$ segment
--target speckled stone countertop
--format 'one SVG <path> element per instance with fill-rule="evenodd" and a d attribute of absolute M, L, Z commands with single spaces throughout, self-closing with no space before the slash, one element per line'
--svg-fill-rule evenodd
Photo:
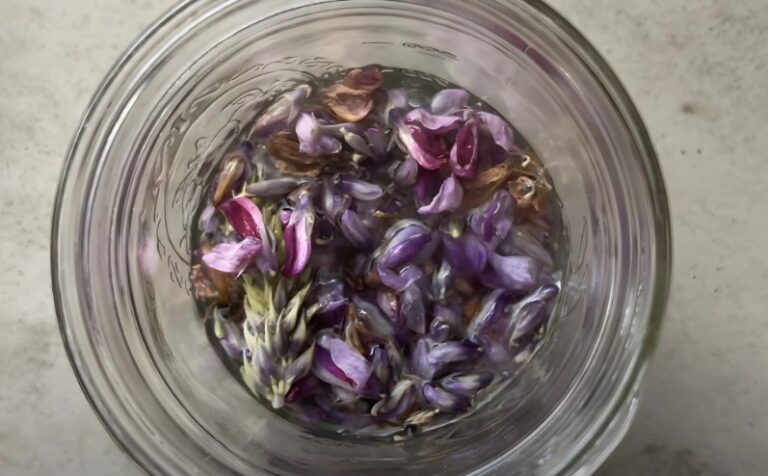
<path fill-rule="evenodd" d="M 765 250 L 768 232 L 768 8 L 767 0 L 551 0 L 606 56 L 636 101 L 658 149 L 669 190 L 675 234 L 673 287 L 663 335 L 651 368 L 637 418 L 625 440 L 600 471 L 601 476 L 670 475 L 764 475 L 768 468 L 768 255 Z M 61 344 L 49 287 L 49 226 L 54 191 L 69 139 L 92 93 L 114 60 L 146 25 L 174 2 L 166 0 L 2 0 L 0 8 L 0 302 L 0 475 L 140 475 L 140 471 L 112 442 L 95 417 L 77 385 Z"/>

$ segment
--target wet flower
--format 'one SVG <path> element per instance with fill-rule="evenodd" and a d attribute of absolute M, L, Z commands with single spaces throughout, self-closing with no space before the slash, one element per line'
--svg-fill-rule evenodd
<path fill-rule="evenodd" d="M 517 291 L 530 291 L 537 285 L 539 270 L 538 262 L 532 258 L 525 256 L 502 256 L 491 252 L 489 259 L 489 263 L 494 272 L 499 284 L 506 289 Z"/>
<path fill-rule="evenodd" d="M 399 139 L 403 144 L 412 158 L 422 167 L 428 170 L 436 170 L 443 166 L 448 160 L 450 152 L 444 139 L 440 136 L 428 133 L 426 129 L 418 125 L 408 124 L 401 120 L 396 125 Z"/>
<path fill-rule="evenodd" d="M 428 384 L 423 386 L 423 393 L 428 403 L 444 413 L 462 413 L 469 409 L 471 403 L 467 398 L 452 394 L 441 388 Z"/>
<path fill-rule="evenodd" d="M 468 372 L 452 374 L 443 378 L 440 382 L 440 386 L 444 389 L 455 395 L 469 397 L 473 396 L 479 391 L 488 386 L 493 380 L 494 376 L 492 372 L 488 371 L 481 371 L 477 372 Z"/>
<path fill-rule="evenodd" d="M 242 241 L 235 243 L 221 243 L 217 245 L 210 251 L 203 255 L 202 261 L 209 267 L 215 270 L 225 273 L 240 274 L 246 269 L 253 259 L 263 248 L 261 241 L 257 238 L 251 237 L 246 237 Z"/>
<path fill-rule="evenodd" d="M 309 260 L 312 249 L 312 232 L 315 221 L 315 216 L 313 207 L 308 193 L 304 193 L 299 196 L 297 206 L 291 215 L 289 222 L 284 231 L 285 248 L 286 254 L 285 263 L 283 274 L 287 276 L 294 276 L 300 274 L 306 266 Z"/>
<path fill-rule="evenodd" d="M 214 205 L 218 205 L 224 200 L 231 195 L 237 185 L 241 182 L 247 163 L 247 159 L 241 154 L 235 154 L 228 158 L 225 162 L 218 177 L 216 187 L 214 191 L 212 200 Z"/>
<path fill-rule="evenodd" d="M 255 126 L 255 134 L 259 137 L 266 137 L 276 132 L 290 128 L 293 123 L 298 117 L 304 104 L 311 93 L 311 87 L 307 85 L 302 85 L 291 91 L 286 93 L 279 98 L 260 115 Z"/>
<path fill-rule="evenodd" d="M 299 151 L 310 156 L 332 155 L 341 152 L 342 145 L 340 141 L 334 137 L 324 134 L 322 126 L 312 114 L 303 113 L 300 117 L 296 125 L 296 133 L 299 140 Z"/>
<path fill-rule="evenodd" d="M 272 247 L 272 238 L 265 224 L 260 210 L 248 197 L 237 197 L 221 204 L 220 209 L 226 215 L 228 220 L 236 232 L 243 237 L 253 237 L 258 238 L 263 246 L 263 250 L 259 255 L 257 263 L 262 272 L 266 274 L 273 274 L 277 267 L 277 259 Z"/>
<path fill-rule="evenodd" d="M 466 107 L 469 100 L 469 93 L 462 89 L 445 89 L 435 94 L 431 101 L 430 108 L 431 113 L 437 115 L 448 115 Z"/>
<path fill-rule="evenodd" d="M 546 312 L 551 301 L 556 297 L 559 292 L 558 286 L 552 285 L 544 285 L 527 296 L 513 306 L 512 313 L 509 326 L 511 331 L 509 340 L 511 347 L 523 337 L 532 335 L 543 325 L 549 313 Z"/>
<path fill-rule="evenodd" d="M 455 144 L 451 150 L 449 162 L 451 167 L 451 171 L 455 176 L 463 178 L 471 178 L 476 175 L 478 162 L 478 136 L 477 125 L 474 120 L 470 120 L 458 131 Z"/>
<path fill-rule="evenodd" d="M 513 134 L 512 130 L 506 122 L 501 118 L 494 114 L 486 112 L 478 112 L 477 115 L 478 120 L 490 134 L 496 144 L 508 152 L 512 153 L 517 152 L 517 148 L 514 145 Z"/>
<path fill-rule="evenodd" d="M 449 176 L 440 187 L 438 192 L 429 204 L 421 207 L 417 210 L 421 214 L 435 214 L 447 211 L 451 211 L 457 209 L 461 205 L 463 198 L 463 191 L 461 185 L 455 177 Z"/>
<path fill-rule="evenodd" d="M 362 390 L 373 372 L 372 368 L 367 359 L 358 353 L 340 338 L 325 334 L 318 338 L 317 343 L 316 354 L 312 371 L 317 378 L 329 384 L 350 388 L 357 391 Z"/>

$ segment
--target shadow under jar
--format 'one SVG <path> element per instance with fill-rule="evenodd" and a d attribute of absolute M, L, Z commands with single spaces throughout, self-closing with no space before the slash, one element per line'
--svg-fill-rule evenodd
<path fill-rule="evenodd" d="M 53 234 L 53 279 L 58 316 L 73 366 L 91 403 L 114 438 L 144 469 L 154 474 L 292 474 L 335 475 L 588 474 L 598 466 L 621 439 L 634 413 L 640 381 L 657 333 L 668 289 L 670 234 L 666 197 L 660 170 L 643 124 L 618 80 L 589 44 L 557 14 L 539 1 L 505 0 L 355 0 L 316 2 L 305 0 L 185 1 L 150 28 L 113 69 L 92 102 L 75 137 L 57 197 Z M 368 63 L 424 72 L 463 87 L 495 108 L 523 135 L 542 159 L 563 203 L 562 286 L 547 339 L 524 372 L 469 417 L 399 442 L 314 433 L 279 416 L 258 402 L 229 372 L 208 341 L 189 282 L 193 234 L 200 204 L 221 162 L 254 114 L 274 95 L 310 79 Z"/>

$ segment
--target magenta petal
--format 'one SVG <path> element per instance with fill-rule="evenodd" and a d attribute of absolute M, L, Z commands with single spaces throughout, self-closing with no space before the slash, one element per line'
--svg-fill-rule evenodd
<path fill-rule="evenodd" d="M 478 112 L 477 117 L 481 124 L 485 126 L 497 144 L 508 152 L 512 153 L 518 149 L 514 145 L 512 130 L 505 120 L 494 114 L 486 112 Z"/>
<path fill-rule="evenodd" d="M 263 274 L 272 274 L 277 268 L 277 260 L 270 241 L 271 238 L 266 228 L 260 209 L 254 204 L 252 200 L 246 197 L 239 197 L 226 201 L 220 205 L 221 211 L 226 215 L 228 220 L 234 229 L 240 236 L 247 237 L 254 237 L 260 239 L 263 246 L 263 250 L 260 254 L 257 263 Z"/>
<path fill-rule="evenodd" d="M 341 142 L 337 139 L 329 135 L 324 135 L 322 126 L 313 115 L 304 112 L 300 117 L 296 125 L 296 133 L 300 143 L 300 152 L 311 156 L 329 155 L 338 153 L 342 147 Z"/>
<path fill-rule="evenodd" d="M 307 85 L 302 85 L 293 90 L 283 95 L 279 98 L 260 115 L 258 121 L 256 122 L 254 131 L 257 136 L 263 138 L 279 131 L 290 127 L 298 115 L 302 107 L 311 93 L 311 87 Z"/>
<path fill-rule="evenodd" d="M 428 133 L 421 127 L 413 125 L 408 125 L 401 121 L 398 124 L 398 132 L 400 139 L 407 149 L 412 158 L 422 167 L 428 170 L 434 170 L 438 169 L 447 162 L 449 153 L 445 148 L 445 145 L 439 137 Z"/>
<path fill-rule="evenodd" d="M 299 204 L 291 215 L 289 222 L 284 231 L 286 258 L 283 274 L 287 276 L 294 276 L 300 274 L 305 268 L 309 260 L 312 249 L 312 235 L 315 219 L 314 211 L 309 200 L 309 198 L 306 194 L 299 197 Z"/>
<path fill-rule="evenodd" d="M 360 391 L 365 386 L 373 371 L 372 366 L 368 360 L 353 349 L 344 340 L 328 335 L 321 335 L 318 339 L 318 344 L 320 348 L 328 351 L 333 364 L 342 372 L 345 380 L 352 384 L 356 391 Z"/>
<path fill-rule="evenodd" d="M 315 350 L 315 354 L 312 369 L 312 373 L 320 380 L 332 385 L 350 388 L 354 386 L 354 381 L 345 374 L 334 362 L 329 351 L 326 349 L 318 346 Z"/>
<path fill-rule="evenodd" d="M 478 134 L 477 125 L 474 120 L 470 120 L 457 132 L 456 141 L 451 151 L 449 162 L 452 173 L 457 176 L 463 178 L 471 178 L 476 175 L 478 162 Z"/>
<path fill-rule="evenodd" d="M 226 273 L 238 274 L 244 271 L 251 261 L 262 249 L 262 243 L 258 238 L 252 237 L 248 237 L 237 243 L 222 243 L 217 245 L 202 257 L 203 262 L 212 269 Z"/>
<path fill-rule="evenodd" d="M 457 179 L 453 176 L 449 176 L 442 184 L 437 194 L 433 199 L 430 204 L 421 207 L 417 210 L 421 214 L 437 214 L 446 211 L 451 211 L 456 209 L 461 205 L 463 198 L 463 190 Z"/>
<path fill-rule="evenodd" d="M 489 259 L 491 267 L 495 272 L 497 278 L 504 288 L 515 291 L 529 291 L 535 288 L 538 283 L 539 265 L 535 259 L 525 256 L 502 256 L 492 253 Z"/>
<path fill-rule="evenodd" d="M 404 115 L 404 120 L 409 124 L 420 126 L 434 134 L 443 134 L 449 132 L 458 128 L 463 120 L 462 116 L 448 115 L 434 115 L 423 109 L 415 109 Z"/>
<path fill-rule="evenodd" d="M 470 97 L 468 92 L 462 89 L 446 89 L 439 92 L 432 98 L 430 108 L 431 114 L 441 115 L 450 114 L 466 107 Z"/>

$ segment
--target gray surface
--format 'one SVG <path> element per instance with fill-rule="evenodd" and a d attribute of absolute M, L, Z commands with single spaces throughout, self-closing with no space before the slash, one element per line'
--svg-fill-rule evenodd
<path fill-rule="evenodd" d="M 627 438 L 605 466 L 600 475 L 761 475 L 768 466 L 768 312 L 768 256 L 765 251 L 768 216 L 765 205 L 768 187 L 768 0 L 580 0 L 553 1 L 601 50 L 624 81 L 646 120 L 659 151 L 669 187 L 675 234 L 675 278 L 664 333 L 650 373 L 639 415 Z M 0 302 L 0 475 L 78 475 L 141 474 L 108 438 L 77 387 L 59 339 L 49 288 L 48 242 L 50 214 L 55 185 L 68 141 L 91 94 L 116 57 L 151 20 L 170 5 L 171 1 L 79 0 L 1 0 L 0 5 L 0 264 Z"/>

